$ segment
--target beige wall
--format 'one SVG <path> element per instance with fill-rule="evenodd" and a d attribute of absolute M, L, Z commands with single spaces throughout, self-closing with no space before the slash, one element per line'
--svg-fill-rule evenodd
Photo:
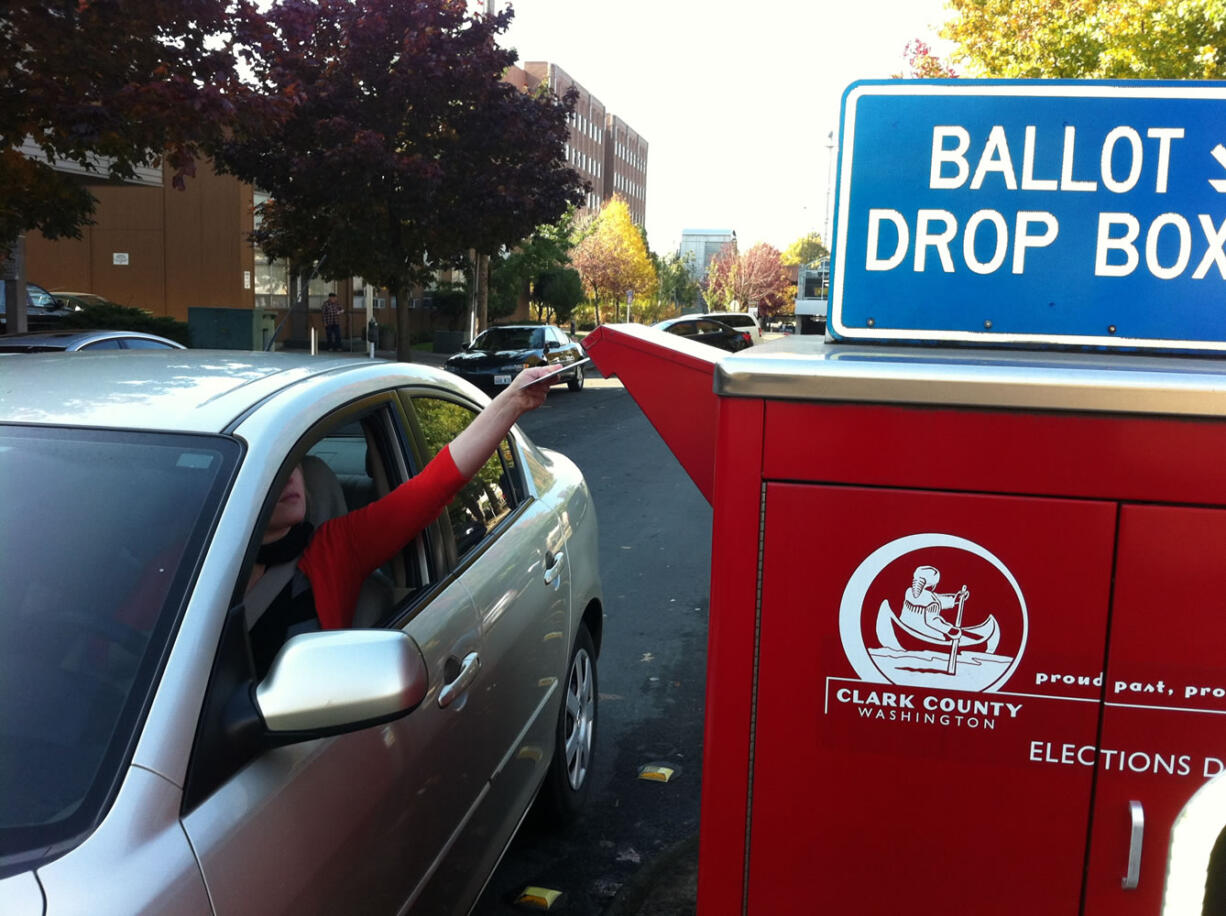
<path fill-rule="evenodd" d="M 184 191 L 174 190 L 167 176 L 164 188 L 94 185 L 90 189 L 98 201 L 94 226 L 84 227 L 82 240 L 49 241 L 36 232 L 27 237 L 27 278 L 48 289 L 92 292 L 122 304 L 146 309 L 152 313 L 186 320 L 189 306 L 254 307 L 254 289 L 244 287 L 244 273 L 253 271 L 253 248 L 246 239 L 252 225 L 251 188 L 228 176 L 219 176 L 204 162 L 198 164 L 196 177 L 187 179 Z M 114 253 L 128 254 L 127 266 L 114 264 Z"/>

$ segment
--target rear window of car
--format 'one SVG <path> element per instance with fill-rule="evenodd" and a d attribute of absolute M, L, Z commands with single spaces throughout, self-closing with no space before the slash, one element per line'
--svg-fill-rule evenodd
<path fill-rule="evenodd" d="M 38 866 L 38 858 L 87 834 L 106 811 L 133 746 L 168 645 L 187 598 L 198 562 L 241 451 L 237 442 L 219 437 L 66 430 L 0 425 L 0 699 L 0 876 Z"/>
<path fill-rule="evenodd" d="M 534 348 L 541 348 L 543 341 L 543 331 L 538 328 L 527 328 L 495 327 L 487 330 L 477 337 L 473 344 L 473 349 L 484 350 L 514 350 Z"/>
<path fill-rule="evenodd" d="M 732 327 L 755 327 L 756 323 L 752 316 L 746 315 L 741 315 L 730 314 L 714 316 L 721 322 Z"/>

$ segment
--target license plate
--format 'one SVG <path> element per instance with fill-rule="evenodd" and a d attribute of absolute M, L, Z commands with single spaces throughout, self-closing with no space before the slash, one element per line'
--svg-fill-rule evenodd
<path fill-rule="evenodd" d="M 509 385 L 512 380 L 512 376 L 508 374 L 498 374 L 500 375 L 495 375 L 493 380 L 495 385 Z"/>

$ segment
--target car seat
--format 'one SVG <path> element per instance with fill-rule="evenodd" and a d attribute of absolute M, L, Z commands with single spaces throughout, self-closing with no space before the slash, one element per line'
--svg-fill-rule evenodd
<path fill-rule="evenodd" d="M 307 519 L 316 529 L 331 519 L 340 517 L 348 512 L 344 491 L 338 477 L 329 465 L 320 457 L 308 454 L 302 459 L 301 466 L 307 494 Z M 381 573 L 376 571 L 364 581 L 357 602 L 352 626 L 357 627 L 371 627 L 386 619 L 394 604 L 394 593 L 391 585 Z"/>

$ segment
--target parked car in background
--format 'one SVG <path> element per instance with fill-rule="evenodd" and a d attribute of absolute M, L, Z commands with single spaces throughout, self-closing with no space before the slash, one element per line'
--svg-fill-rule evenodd
<path fill-rule="evenodd" d="M 161 336 L 135 331 L 82 330 L 69 329 L 65 330 L 49 330 L 0 336 L 0 353 L 23 353 L 96 350 L 116 350 L 185 349 L 183 345 Z"/>
<path fill-rule="evenodd" d="M 706 317 L 715 319 L 735 329 L 749 334 L 751 344 L 757 345 L 764 342 L 763 332 L 756 317 L 748 312 L 708 312 Z"/>
<path fill-rule="evenodd" d="M 63 302 L 38 284 L 26 283 L 27 301 L 27 330 L 39 330 L 56 325 L 57 321 L 72 311 L 80 311 L 80 306 Z M 7 299 L 6 284 L 0 281 L 0 330 L 7 331 Z"/>
<path fill-rule="evenodd" d="M 734 328 L 706 315 L 691 315 L 666 320 L 656 323 L 653 327 L 684 338 L 732 352 L 743 350 L 753 345 L 751 335 L 748 331 Z"/>
<path fill-rule="evenodd" d="M 486 329 L 461 351 L 445 361 L 444 368 L 488 392 L 499 390 L 509 384 L 512 379 L 522 368 L 550 363 L 564 364 L 583 360 L 586 355 L 581 346 L 560 329 L 551 325 L 496 325 Z M 566 383 L 571 391 L 580 391 L 584 385 L 584 368 L 578 365 L 572 372 L 562 372 L 551 384 Z"/>
<path fill-rule="evenodd" d="M 602 620 L 595 509 L 582 474 L 567 457 L 535 446 L 516 426 L 441 516 L 366 581 L 352 629 L 298 633 L 282 646 L 265 677 L 252 666 L 249 583 L 267 525 L 294 469 L 305 475 L 308 520 L 314 524 L 366 505 L 413 475 L 489 402 L 449 373 L 418 364 L 292 354 L 185 350 L 124 359 L 102 354 L 40 354 L 4 360 L 0 388 L 0 531 L 19 532 L 0 553 L 0 909 L 7 913 L 116 914 L 467 913 L 534 799 L 555 818 L 573 817 L 587 795 L 593 757 Z"/>
<path fill-rule="evenodd" d="M 119 304 L 96 294 L 80 292 L 53 290 L 50 295 L 65 305 L 74 306 L 79 310 L 87 306 L 115 306 Z"/>

